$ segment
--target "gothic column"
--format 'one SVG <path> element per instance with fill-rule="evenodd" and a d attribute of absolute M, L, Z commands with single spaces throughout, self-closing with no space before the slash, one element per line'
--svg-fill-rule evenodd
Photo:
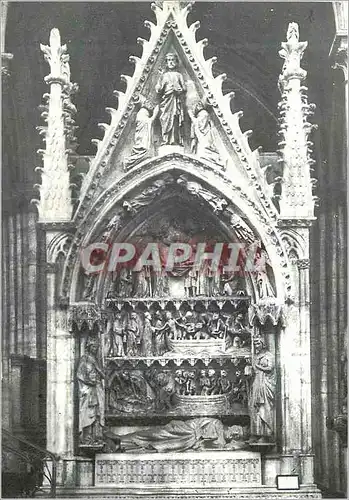
<path fill-rule="evenodd" d="M 294 252 L 293 259 L 290 254 L 292 286 L 292 300 L 285 306 L 286 316 L 286 327 L 281 331 L 279 344 L 282 379 L 281 393 L 282 401 L 282 457 L 281 474 L 298 473 L 302 484 L 313 484 L 313 453 L 312 448 L 310 336 L 309 232 L 314 216 L 314 207 L 315 199 L 312 193 L 311 166 L 313 162 L 310 156 L 308 137 L 313 127 L 307 119 L 313 112 L 314 106 L 308 103 L 306 88 L 301 85 L 307 74 L 301 67 L 300 63 L 308 42 L 299 42 L 299 32 L 297 23 L 290 23 L 287 32 L 287 40 L 278 54 L 285 60 L 279 80 L 279 88 L 281 93 L 280 112 L 280 125 L 279 160 L 283 170 L 279 225 L 282 234 L 288 241 Z"/>
<path fill-rule="evenodd" d="M 69 330 L 67 310 L 56 307 L 56 291 L 57 267 L 55 263 L 51 262 L 46 265 L 47 301 L 47 417 L 47 446 L 49 450 L 61 456 L 71 456 L 74 452 L 74 421 L 73 416 L 74 400 L 74 378 L 73 374 L 74 364 L 74 338 Z"/>
<path fill-rule="evenodd" d="M 327 429 L 323 429 L 326 439 L 321 449 L 322 466 L 320 472 L 325 478 L 325 488 L 334 493 L 346 492 L 347 460 L 347 405 L 346 398 L 347 388 L 346 377 L 347 313 L 347 299 L 346 274 L 347 266 L 346 251 L 347 201 L 346 197 L 347 171 L 348 96 L 348 82 L 347 39 L 348 19 L 346 2 L 334 2 L 334 8 L 336 24 L 336 32 L 329 56 L 334 71 L 333 76 L 332 112 L 330 127 L 328 154 L 330 169 L 325 189 L 328 198 L 326 215 L 327 219 L 327 230 L 323 235 L 327 242 L 327 258 L 322 264 L 328 267 L 328 284 L 325 295 L 320 294 L 322 301 L 329 310 L 325 339 L 327 346 L 327 351 L 321 360 L 328 368 L 325 392 L 326 400 Z M 325 456 L 332 456 L 329 465 L 324 460 Z"/>
<path fill-rule="evenodd" d="M 312 447 L 311 390 L 310 339 L 309 256 L 306 248 L 297 248 L 297 258 L 300 253 L 302 258 L 293 259 L 290 264 L 291 268 L 293 288 L 292 302 L 285 306 L 286 326 L 281 332 L 279 342 L 282 383 L 281 387 L 282 409 L 282 457 L 281 474 L 299 473 L 301 484 L 313 484 L 313 454 Z M 283 230 L 287 231 L 293 221 L 289 219 L 288 224 L 283 220 Z M 307 235 L 310 228 L 306 226 L 297 230 Z"/>

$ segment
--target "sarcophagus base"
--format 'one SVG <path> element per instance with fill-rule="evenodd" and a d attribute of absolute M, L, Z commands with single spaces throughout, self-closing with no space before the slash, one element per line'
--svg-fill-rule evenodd
<path fill-rule="evenodd" d="M 173 486 L 222 486 L 226 487 L 247 486 L 256 486 L 261 485 L 261 458 L 260 453 L 247 451 L 213 451 L 208 452 L 156 453 L 135 454 L 131 453 L 109 454 L 97 454 L 95 460 L 95 486 L 116 486 L 120 488 L 135 487 L 158 486 L 163 489 L 164 485 Z"/>

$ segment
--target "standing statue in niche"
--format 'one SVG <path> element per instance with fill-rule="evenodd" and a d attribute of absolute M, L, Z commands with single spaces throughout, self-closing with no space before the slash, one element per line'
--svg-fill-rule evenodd
<path fill-rule="evenodd" d="M 182 128 L 184 120 L 183 98 L 186 88 L 183 77 L 176 69 L 178 65 L 178 58 L 176 54 L 172 53 L 167 53 L 166 58 L 167 71 L 161 74 L 160 79 L 155 88 L 160 97 L 160 119 L 163 145 L 182 145 L 183 141 Z"/>
<path fill-rule="evenodd" d="M 159 112 L 159 106 L 153 107 L 147 100 L 141 104 L 141 107 L 137 114 L 134 139 L 134 144 L 130 155 L 125 162 L 124 167 L 125 171 L 129 170 L 148 156 L 151 148 L 153 123 Z"/>
<path fill-rule="evenodd" d="M 223 164 L 216 146 L 216 142 L 213 131 L 213 126 L 209 114 L 200 100 L 195 106 L 193 111 L 188 109 L 188 113 L 191 119 L 192 124 L 191 131 L 191 136 L 192 140 L 191 149 L 193 153 L 202 158 L 221 165 Z"/>
<path fill-rule="evenodd" d="M 258 295 L 260 299 L 264 299 L 276 297 L 274 291 L 269 279 L 267 270 L 267 266 L 272 267 L 267 253 L 264 249 L 258 249 L 256 253 L 255 261 L 254 265 L 254 269 L 257 274 L 256 279 Z"/>
<path fill-rule="evenodd" d="M 275 364 L 273 355 L 266 349 L 264 340 L 260 337 L 256 337 L 253 341 L 255 351 L 252 364 L 253 376 L 249 399 L 251 426 L 251 435 L 250 442 L 271 442 L 274 432 L 274 416 L 275 394 Z"/>
<path fill-rule="evenodd" d="M 98 348 L 98 343 L 97 339 L 89 339 L 85 348 L 86 352 L 80 359 L 77 371 L 77 377 L 79 389 L 79 421 L 80 443 L 84 445 L 95 445 L 101 443 L 102 433 L 102 427 L 104 424 L 104 390 L 103 386 L 104 374 L 97 358 Z"/>

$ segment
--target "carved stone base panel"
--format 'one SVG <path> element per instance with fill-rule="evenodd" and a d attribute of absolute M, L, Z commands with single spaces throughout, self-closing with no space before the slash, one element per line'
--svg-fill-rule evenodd
<path fill-rule="evenodd" d="M 240 500 L 249 499 L 283 499 L 287 500 L 296 499 L 302 500 L 306 498 L 317 499 L 323 498 L 320 492 L 315 486 L 307 487 L 303 487 L 299 490 L 285 491 L 279 491 L 275 488 L 265 487 L 256 487 L 232 488 L 223 487 L 207 488 L 171 488 L 164 486 L 165 487 L 155 489 L 154 487 L 142 487 L 141 492 L 139 489 L 131 487 L 126 490 L 112 487 L 108 488 L 94 487 L 87 489 L 71 489 L 65 488 L 61 490 L 58 487 L 58 496 L 69 498 L 76 497 L 85 498 L 99 498 L 115 500 L 117 494 L 118 500 L 138 500 L 145 498 L 148 500 L 170 500 L 231 500 L 235 499 Z"/>
<path fill-rule="evenodd" d="M 140 486 L 157 485 L 162 489 L 162 485 L 173 486 L 209 486 L 213 487 L 220 486 L 248 486 L 261 484 L 261 458 L 259 453 L 245 451 L 237 452 L 204 452 L 143 454 L 141 458 L 134 454 L 129 453 L 121 454 L 104 454 L 96 455 L 95 470 L 95 486 L 115 486 L 125 488 L 132 486 Z"/>
<path fill-rule="evenodd" d="M 75 456 L 64 458 L 57 463 L 57 497 L 74 498 L 105 498 L 124 500 L 139 500 L 143 498 L 150 500 L 206 500 L 261 499 L 282 498 L 287 499 L 322 498 L 321 494 L 315 485 L 308 481 L 301 470 L 301 485 L 299 490 L 278 491 L 275 486 L 275 479 L 277 474 L 291 474 L 289 467 L 284 465 L 284 457 L 275 455 L 265 457 L 260 460 L 260 454 L 246 451 L 224 451 L 222 452 L 190 452 L 166 454 L 166 458 L 169 462 L 172 457 L 176 458 L 178 467 L 184 459 L 191 463 L 190 456 L 194 456 L 198 460 L 210 461 L 210 471 L 207 477 L 214 476 L 219 479 L 220 470 L 224 467 L 229 467 L 229 477 L 239 474 L 248 481 L 221 484 L 217 481 L 186 484 L 182 481 L 175 484 L 164 482 L 135 484 L 135 482 L 116 486 L 109 483 L 97 484 L 97 474 L 108 477 L 110 467 L 113 475 L 113 464 L 117 460 L 121 467 L 120 457 L 127 456 L 133 461 L 133 467 L 136 474 L 135 462 L 138 462 L 142 475 L 149 474 L 150 463 L 154 465 L 154 471 L 157 459 L 159 467 L 164 461 L 164 454 L 152 454 L 142 455 L 146 460 L 142 463 L 136 454 L 105 454 L 96 456 L 96 460 Z M 190 465 L 189 472 L 194 478 L 195 470 L 198 478 L 206 472 L 205 468 L 191 470 Z M 44 479 L 42 492 L 44 497 L 49 497 L 49 483 Z M 248 482 L 251 477 L 256 479 L 256 475 L 260 482 Z M 222 461 L 226 465 L 221 465 L 216 456 Z M 121 465 L 125 468 L 127 458 Z M 102 460 L 102 472 L 98 472 L 101 465 Z M 253 464 L 257 464 L 255 472 Z M 164 463 L 163 470 L 167 467 Z M 51 466 L 49 462 L 49 471 Z"/>

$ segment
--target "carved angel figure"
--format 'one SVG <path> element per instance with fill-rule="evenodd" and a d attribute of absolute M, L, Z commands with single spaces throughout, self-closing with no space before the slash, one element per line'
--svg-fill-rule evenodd
<path fill-rule="evenodd" d="M 152 105 L 147 101 L 142 104 L 136 116 L 136 123 L 134 139 L 134 144 L 130 155 L 125 162 L 124 166 L 124 170 L 128 170 L 147 157 L 151 148 L 153 123 L 159 112 L 159 106 L 157 106 L 153 109 Z"/>
<path fill-rule="evenodd" d="M 229 218 L 230 225 L 234 230 L 238 238 L 239 242 L 245 242 L 252 243 L 256 240 L 254 233 L 250 228 L 239 215 L 237 215 L 233 207 L 229 206 L 226 210 L 226 214 Z"/>
<path fill-rule="evenodd" d="M 260 299 L 264 299 L 272 297 L 276 297 L 275 296 L 274 290 L 270 282 L 267 271 L 267 265 L 270 266 L 270 261 L 267 253 L 264 249 L 259 249 L 256 253 L 254 268 L 256 275 L 256 280 L 258 295 Z"/>
<path fill-rule="evenodd" d="M 189 181 L 185 175 L 181 175 L 176 182 L 180 185 L 184 185 L 190 194 L 197 197 L 204 199 L 213 209 L 213 213 L 220 213 L 224 211 L 228 204 L 226 200 L 217 196 L 208 190 L 204 188 L 201 184 L 193 181 Z"/>
<path fill-rule="evenodd" d="M 194 112 L 188 109 L 188 113 L 191 119 L 192 124 L 191 131 L 192 144 L 191 147 L 193 153 L 202 158 L 221 165 L 223 164 L 215 144 L 215 139 L 213 131 L 213 126 L 208 112 L 205 108 L 203 102 L 198 102 L 194 108 Z"/>
<path fill-rule="evenodd" d="M 114 215 L 108 223 L 105 230 L 102 235 L 102 241 L 105 242 L 109 241 L 111 238 L 113 233 L 118 231 L 119 228 L 121 223 L 122 215 L 122 214 L 117 213 L 119 214 Z"/>
<path fill-rule="evenodd" d="M 129 200 L 125 200 L 123 203 L 124 210 L 132 215 L 136 214 L 139 210 L 151 203 L 157 195 L 158 196 L 163 191 L 168 184 L 172 182 L 172 176 L 166 176 L 162 178 L 155 180 L 152 184 L 145 188 L 143 192 Z"/>

